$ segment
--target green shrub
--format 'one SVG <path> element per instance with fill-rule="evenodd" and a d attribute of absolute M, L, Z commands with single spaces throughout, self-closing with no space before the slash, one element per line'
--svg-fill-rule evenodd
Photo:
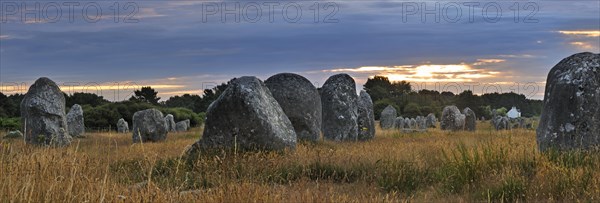
<path fill-rule="evenodd" d="M 10 131 L 15 130 L 19 130 L 21 127 L 21 122 L 20 118 L 0 118 L 0 129 L 8 130 Z"/>

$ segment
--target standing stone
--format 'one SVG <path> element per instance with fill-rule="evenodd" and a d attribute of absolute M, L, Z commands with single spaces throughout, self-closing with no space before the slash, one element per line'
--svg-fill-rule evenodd
<path fill-rule="evenodd" d="M 372 139 L 375 135 L 375 121 L 374 116 L 373 105 L 372 100 L 370 96 L 366 91 L 362 90 L 360 93 L 358 100 L 358 119 L 357 123 L 359 131 L 358 140 L 367 140 Z"/>
<path fill-rule="evenodd" d="M 546 84 L 543 109 L 537 131 L 537 143 L 540 150 L 545 151 L 549 149 L 565 150 L 578 149 L 588 150 L 589 149 L 600 149 L 600 54 L 595 54 L 587 52 L 573 55 L 564 59 L 551 69 L 548 75 Z"/>
<path fill-rule="evenodd" d="M 174 132 L 176 131 L 175 126 L 176 128 L 175 124 L 176 125 L 174 121 L 174 116 L 171 114 L 167 114 L 164 119 L 165 120 L 166 128 L 168 132 Z"/>
<path fill-rule="evenodd" d="M 432 113 L 431 113 L 427 115 L 426 120 L 426 126 L 429 128 L 436 128 L 436 124 L 437 120 L 434 114 Z"/>
<path fill-rule="evenodd" d="M 403 128 L 408 129 L 410 129 L 410 121 L 411 123 L 410 118 L 406 117 L 408 118 L 404 118 L 404 124 Z"/>
<path fill-rule="evenodd" d="M 410 121 L 410 129 L 417 129 L 417 123 L 415 119 L 416 118 L 411 118 Z"/>
<path fill-rule="evenodd" d="M 380 119 L 380 125 L 382 129 L 390 129 L 394 127 L 394 123 L 397 116 L 397 112 L 395 108 L 393 106 L 389 105 L 381 112 Z"/>
<path fill-rule="evenodd" d="M 167 133 L 166 125 L 163 113 L 156 109 L 147 109 L 134 113 L 133 118 L 133 124 L 132 131 L 133 129 L 133 134 L 132 138 L 134 143 L 147 142 L 149 141 L 152 142 L 162 141 L 166 139 Z"/>
<path fill-rule="evenodd" d="M 426 130 L 428 128 L 426 122 L 426 118 L 422 116 L 417 116 L 417 123 L 418 129 L 422 130 Z"/>
<path fill-rule="evenodd" d="M 440 126 L 442 130 L 449 130 L 454 131 L 463 130 L 464 120 L 463 116 L 464 116 L 456 106 L 445 106 L 443 110 L 441 119 L 440 120 Z"/>
<path fill-rule="evenodd" d="M 76 137 L 81 138 L 85 137 L 85 129 L 83 111 L 80 105 L 76 104 L 74 104 L 71 108 L 69 112 L 66 116 L 67 116 L 68 131 L 72 137 Z"/>
<path fill-rule="evenodd" d="M 497 116 L 494 122 L 496 130 L 510 130 L 511 128 L 510 123 L 510 119 L 507 117 L 505 117 Z"/>
<path fill-rule="evenodd" d="M 189 128 L 186 121 L 179 121 L 181 122 L 177 122 L 175 126 L 177 132 L 184 132 L 188 131 Z"/>
<path fill-rule="evenodd" d="M 10 139 L 19 138 L 23 137 L 23 134 L 18 130 L 14 131 L 11 131 L 6 134 L 3 138 L 6 139 Z"/>
<path fill-rule="evenodd" d="M 187 127 L 186 126 L 186 130 L 188 130 L 192 127 L 189 119 L 184 120 L 182 121 L 185 122 Z"/>
<path fill-rule="evenodd" d="M 206 121 L 202 139 L 197 142 L 188 150 L 188 154 L 197 152 L 202 149 L 209 148 L 225 148 L 247 150 L 274 150 L 279 151 L 288 148 L 295 148 L 297 140 L 296 134 L 291 123 L 278 103 L 272 96 L 266 85 L 256 77 L 246 76 L 231 80 L 227 88 L 218 99 L 213 102 L 209 107 L 206 114 Z"/>
<path fill-rule="evenodd" d="M 475 131 L 476 129 L 476 117 L 475 112 L 468 107 L 466 107 L 463 111 L 464 116 L 465 114 L 465 130 L 471 131 Z"/>
<path fill-rule="evenodd" d="M 330 77 L 324 84 L 321 89 L 321 98 L 323 119 L 322 128 L 325 139 L 337 141 L 356 140 L 358 135 L 357 114 L 357 99 L 355 80 L 347 74 L 338 74 Z"/>
<path fill-rule="evenodd" d="M 298 140 L 317 141 L 320 139 L 322 119 L 322 108 L 320 95 L 316 88 L 309 80 L 302 76 L 291 73 L 281 73 L 270 77 L 265 82 L 265 84 L 269 89 L 273 97 L 279 104 L 291 122 L 297 135 Z M 368 125 L 362 126 L 370 129 Z M 370 111 L 372 112 L 372 106 Z"/>
<path fill-rule="evenodd" d="M 117 125 L 117 129 L 118 133 L 128 133 L 129 131 L 128 123 L 122 118 L 118 120 Z"/>
<path fill-rule="evenodd" d="M 396 129 L 400 129 L 404 128 L 404 118 L 400 117 L 398 117 L 395 119 L 394 128 Z"/>
<path fill-rule="evenodd" d="M 68 132 L 65 110 L 65 99 L 64 95 L 56 84 L 48 78 L 42 77 L 35 81 L 26 94 L 20 105 L 21 116 L 21 120 L 26 143 L 30 144 L 39 145 L 64 146 L 69 145 L 72 139 Z"/>

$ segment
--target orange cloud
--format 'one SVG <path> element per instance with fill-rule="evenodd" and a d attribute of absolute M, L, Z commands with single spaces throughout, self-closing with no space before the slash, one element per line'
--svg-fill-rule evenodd
<path fill-rule="evenodd" d="M 586 37 L 600 37 L 600 30 L 591 30 L 585 31 L 581 30 L 577 30 L 575 31 L 558 31 L 559 33 L 567 35 L 583 36 Z"/>

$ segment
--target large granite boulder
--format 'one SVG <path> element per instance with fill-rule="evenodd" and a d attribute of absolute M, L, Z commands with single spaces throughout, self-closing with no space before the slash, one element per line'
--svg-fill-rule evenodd
<path fill-rule="evenodd" d="M 393 106 L 389 105 L 381 112 L 380 119 L 380 125 L 382 129 L 390 129 L 394 127 L 395 120 L 397 116 L 397 112 L 395 108 Z"/>
<path fill-rule="evenodd" d="M 188 119 L 182 121 L 185 122 L 188 130 L 192 127 L 191 124 L 190 120 Z"/>
<path fill-rule="evenodd" d="M 346 74 L 336 74 L 327 79 L 321 89 L 321 95 L 323 119 L 322 129 L 325 139 L 337 141 L 352 140 L 352 141 L 357 140 L 358 134 L 358 129 L 357 120 L 358 116 L 357 107 L 357 102 L 358 98 L 356 92 L 356 86 L 353 78 Z"/>
<path fill-rule="evenodd" d="M 120 133 L 128 133 L 129 131 L 129 129 L 128 122 L 126 121 L 122 118 L 118 120 L 117 125 L 117 132 Z"/>
<path fill-rule="evenodd" d="M 171 114 L 167 114 L 164 119 L 165 121 L 166 126 L 165 126 L 168 132 L 175 132 L 176 130 L 176 124 L 174 120 L 174 116 Z"/>
<path fill-rule="evenodd" d="M 566 58 L 561 61 L 550 70 L 547 79 L 543 104 L 544 105 L 537 131 L 537 143 L 540 150 L 545 151 L 549 149 L 563 150 L 580 149 L 586 150 L 591 149 L 600 149 L 600 54 L 586 53 L 579 53 Z"/>
<path fill-rule="evenodd" d="M 166 139 L 168 131 L 167 132 L 166 125 L 163 113 L 156 109 L 147 109 L 134 113 L 133 118 L 133 125 L 132 129 L 133 133 L 132 138 L 134 143 L 147 142 L 153 142 L 162 141 Z"/>
<path fill-rule="evenodd" d="M 184 132 L 188 131 L 189 127 L 187 122 L 185 121 L 180 121 L 175 124 L 175 128 L 177 132 Z"/>
<path fill-rule="evenodd" d="M 437 119 L 433 113 L 429 113 L 426 118 L 426 126 L 429 128 L 436 128 Z"/>
<path fill-rule="evenodd" d="M 372 100 L 370 96 L 366 91 L 362 90 L 360 93 L 358 100 L 358 118 L 357 123 L 359 131 L 358 136 L 358 140 L 367 140 L 372 139 L 375 135 L 375 121 L 374 116 L 373 105 Z"/>
<path fill-rule="evenodd" d="M 296 134 L 292 125 L 285 113 L 276 100 L 272 97 L 271 93 L 267 87 L 262 81 L 255 77 L 247 76 L 231 80 L 226 90 L 209 107 L 206 114 L 206 119 L 204 131 L 202 139 L 189 148 L 187 154 L 193 154 L 201 149 L 214 148 L 218 148 L 248 150 L 269 150 L 280 151 L 287 148 L 294 149 L 297 142 Z"/>
<path fill-rule="evenodd" d="M 74 104 L 71 108 L 69 112 L 66 116 L 67 118 L 68 130 L 69 134 L 73 137 L 81 138 L 85 137 L 85 129 L 83 111 L 81 106 L 77 104 Z"/>
<path fill-rule="evenodd" d="M 43 77 L 35 81 L 26 94 L 20 105 L 21 119 L 26 143 L 30 144 L 39 145 L 66 146 L 70 144 L 72 139 L 68 132 L 68 128 L 65 111 L 65 99 L 64 95 L 55 82 L 47 78 Z"/>
<path fill-rule="evenodd" d="M 475 112 L 468 107 L 466 107 L 463 111 L 464 116 L 465 114 L 465 130 L 471 131 L 475 131 L 476 129 L 476 122 L 477 116 L 476 118 Z"/>
<path fill-rule="evenodd" d="M 321 99 L 316 87 L 307 79 L 305 77 L 291 73 L 281 73 L 270 77 L 264 82 L 270 91 L 273 97 L 279 104 L 291 122 L 297 135 L 298 140 L 316 141 L 320 139 L 322 119 L 322 110 Z"/>
<path fill-rule="evenodd" d="M 464 122 L 464 116 L 457 107 L 452 105 L 453 106 L 448 106 L 444 107 L 441 118 L 440 119 L 440 126 L 442 130 L 449 130 L 454 131 L 463 130 Z"/>

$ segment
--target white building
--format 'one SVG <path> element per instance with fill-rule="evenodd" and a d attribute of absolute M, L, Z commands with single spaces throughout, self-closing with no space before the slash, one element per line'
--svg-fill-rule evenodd
<path fill-rule="evenodd" d="M 516 118 L 521 117 L 521 113 L 517 108 L 513 106 L 511 110 L 507 112 L 507 117 L 512 118 Z"/>

